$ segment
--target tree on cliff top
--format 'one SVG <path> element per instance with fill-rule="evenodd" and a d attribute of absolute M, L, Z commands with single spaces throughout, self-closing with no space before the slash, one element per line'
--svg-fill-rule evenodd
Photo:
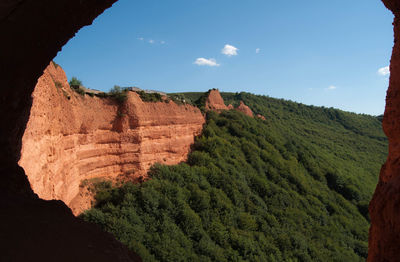
<path fill-rule="evenodd" d="M 82 85 L 82 81 L 76 78 L 77 77 L 72 77 L 70 81 L 69 80 L 69 84 L 72 88 L 72 86 L 80 86 Z"/>
<path fill-rule="evenodd" d="M 124 88 L 123 90 L 120 86 L 117 85 L 113 85 L 115 86 L 109 91 L 109 95 L 114 98 L 117 102 L 121 104 L 125 102 L 127 99 L 127 95 L 128 89 Z"/>

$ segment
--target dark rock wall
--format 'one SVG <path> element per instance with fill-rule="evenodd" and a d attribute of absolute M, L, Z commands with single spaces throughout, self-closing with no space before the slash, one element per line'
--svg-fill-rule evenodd
<path fill-rule="evenodd" d="M 0 50 L 0 191 L 0 261 L 141 261 L 138 257 L 117 241 L 109 234 L 102 232 L 95 226 L 84 222 L 74 217 L 69 209 L 60 201 L 45 201 L 40 199 L 33 193 L 23 170 L 17 163 L 20 157 L 21 142 L 28 118 L 32 102 L 31 95 L 37 81 L 48 64 L 81 27 L 88 25 L 100 14 L 117 0 L 1 0 L 0 5 L 0 31 L 1 35 Z"/>
<path fill-rule="evenodd" d="M 369 252 L 368 261 L 400 261 L 400 44 L 399 40 L 400 34 L 400 0 L 383 0 L 385 6 L 391 10 L 395 14 L 394 24 L 394 45 L 390 67 L 391 74 L 386 99 L 386 107 L 383 122 L 383 128 L 389 140 L 389 154 L 386 162 L 382 167 L 377 187 L 369 208 L 371 219 L 371 223 L 369 239 Z"/>

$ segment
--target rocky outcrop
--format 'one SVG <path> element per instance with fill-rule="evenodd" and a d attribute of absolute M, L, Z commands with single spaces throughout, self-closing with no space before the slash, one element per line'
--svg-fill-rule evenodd
<path fill-rule="evenodd" d="M 218 112 L 220 112 L 224 110 L 236 110 L 243 113 L 248 116 L 253 117 L 254 117 L 254 114 L 250 108 L 241 101 L 240 102 L 239 106 L 235 108 L 230 103 L 227 107 L 218 89 L 213 89 L 211 90 L 210 90 L 206 100 L 205 105 L 206 110 L 210 110 Z M 256 117 L 263 120 L 267 120 L 266 119 L 263 115 L 257 114 Z"/>
<path fill-rule="evenodd" d="M 400 261 L 400 214 L 399 210 L 400 202 L 400 106 L 400 8 L 400 2 L 396 0 L 383 0 L 384 4 L 395 14 L 394 25 L 394 46 L 391 60 L 390 69 L 391 75 L 386 100 L 386 107 L 383 122 L 383 129 L 389 140 L 389 154 L 386 163 L 382 166 L 378 184 L 371 202 L 369 208 L 371 223 L 369 238 L 369 244 L 368 261 Z"/>
<path fill-rule="evenodd" d="M 253 117 L 254 117 L 252 110 L 246 105 L 245 105 L 243 101 L 240 101 L 240 103 L 238 107 L 234 109 L 236 110 L 243 113 L 248 116 Z"/>
<path fill-rule="evenodd" d="M 256 117 L 263 120 L 266 120 L 265 116 L 261 115 L 262 114 L 257 114 Z"/>
<path fill-rule="evenodd" d="M 90 200 L 80 186 L 83 181 L 101 178 L 110 180 L 125 179 L 135 180 L 145 178 L 147 171 L 153 163 L 176 164 L 186 160 L 191 145 L 194 141 L 194 137 L 200 134 L 205 121 L 199 109 L 189 105 L 178 105 L 171 101 L 165 102 L 143 102 L 136 92 L 128 92 L 128 100 L 121 105 L 111 98 L 101 98 L 81 95 L 73 91 L 69 86 L 66 75 L 60 66 L 50 63 L 37 85 L 33 93 L 33 103 L 27 127 L 23 138 L 20 165 L 24 168 L 34 192 L 44 199 L 55 199 L 64 201 L 76 214 L 90 207 Z"/>
<path fill-rule="evenodd" d="M 218 89 L 214 89 L 210 90 L 206 100 L 205 105 L 206 110 L 211 110 L 219 112 L 223 110 L 227 110 L 230 109 L 225 104 L 223 98 L 222 98 Z"/>
<path fill-rule="evenodd" d="M 121 261 L 139 261 L 141 260 L 107 233 L 103 232 L 99 229 L 74 217 L 62 201 L 45 201 L 38 198 L 32 191 L 23 169 L 19 167 L 17 163 L 20 157 L 22 138 L 29 115 L 32 100 L 31 96 L 38 79 L 46 67 L 65 43 L 82 27 L 89 24 L 101 13 L 117 0 L 9 0 L 0 2 L 0 30 L 4 36 L 0 42 L 0 120 L 2 124 L 0 130 L 0 230 L 1 234 L 0 243 L 2 250 L 0 254 L 0 261 Z"/>

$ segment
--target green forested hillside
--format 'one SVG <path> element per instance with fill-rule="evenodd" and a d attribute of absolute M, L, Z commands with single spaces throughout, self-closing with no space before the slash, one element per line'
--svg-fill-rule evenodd
<path fill-rule="evenodd" d="M 381 123 L 376 117 L 345 112 L 339 110 L 308 106 L 292 102 L 244 93 L 222 93 L 226 103 L 237 104 L 241 99 L 255 112 L 265 116 L 266 120 L 254 119 L 235 111 L 227 111 L 219 114 L 207 112 L 207 123 L 201 136 L 197 138 L 188 162 L 173 166 L 155 165 L 150 172 L 151 180 L 137 185 L 128 183 L 116 189 L 108 183 L 98 184 L 97 206 L 81 215 L 85 220 L 94 222 L 113 234 L 146 261 L 366 261 L 369 222 L 367 207 L 377 181 L 380 167 L 384 161 L 387 151 L 387 141 L 381 129 Z M 187 101 L 195 101 L 202 95 L 197 93 L 184 94 Z"/>

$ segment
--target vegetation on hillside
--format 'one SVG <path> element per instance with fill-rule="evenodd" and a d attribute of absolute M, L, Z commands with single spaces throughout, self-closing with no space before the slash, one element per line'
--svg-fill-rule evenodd
<path fill-rule="evenodd" d="M 204 93 L 197 92 L 177 93 L 171 93 L 167 95 L 174 101 L 176 100 L 181 101 L 185 101 L 185 103 L 198 107 L 204 114 L 205 112 L 205 103 L 209 94 L 211 90 L 208 91 Z"/>
<path fill-rule="evenodd" d="M 184 104 L 190 104 L 194 105 L 190 101 L 186 99 L 185 95 L 181 94 L 168 94 L 168 99 L 172 100 L 175 103 L 179 105 Z"/>
<path fill-rule="evenodd" d="M 147 102 L 163 102 L 162 95 L 158 93 L 154 92 L 153 93 L 149 93 L 144 91 L 136 91 L 134 92 L 138 93 L 142 101 Z"/>
<path fill-rule="evenodd" d="M 117 85 L 116 85 L 107 93 L 105 93 L 101 92 L 94 95 L 100 98 L 112 98 L 116 100 L 119 104 L 122 104 L 127 100 L 128 96 L 129 88 L 123 88 Z M 143 91 L 133 91 L 135 92 L 139 95 L 142 101 L 147 102 L 155 102 L 164 101 L 161 94 L 157 93 L 150 93 Z"/>
<path fill-rule="evenodd" d="M 242 99 L 255 113 L 264 115 L 267 120 L 255 119 L 233 110 L 220 113 L 208 112 L 206 125 L 201 136 L 197 138 L 187 162 L 174 166 L 154 165 L 149 173 L 150 180 L 140 184 L 127 183 L 116 189 L 106 182 L 98 187 L 96 207 L 81 215 L 85 220 L 94 222 L 113 234 L 146 261 L 365 261 L 367 254 L 368 229 L 369 224 L 367 207 L 377 180 L 380 167 L 386 157 L 387 141 L 381 129 L 381 122 L 375 117 L 344 112 L 336 109 L 316 107 L 245 93 L 224 93 L 225 102 L 235 104 Z M 196 102 L 200 97 L 192 93 L 184 98 Z"/>
<path fill-rule="evenodd" d="M 108 96 L 116 100 L 119 104 L 123 104 L 127 99 L 128 98 L 127 95 L 128 89 L 124 88 L 119 87 L 121 86 L 115 85 L 114 86 L 110 91 L 109 90 Z"/>
<path fill-rule="evenodd" d="M 82 86 L 82 81 L 75 77 L 72 77 L 69 82 L 69 84 L 72 90 L 79 94 L 79 95 L 84 96 L 86 92 Z"/>

